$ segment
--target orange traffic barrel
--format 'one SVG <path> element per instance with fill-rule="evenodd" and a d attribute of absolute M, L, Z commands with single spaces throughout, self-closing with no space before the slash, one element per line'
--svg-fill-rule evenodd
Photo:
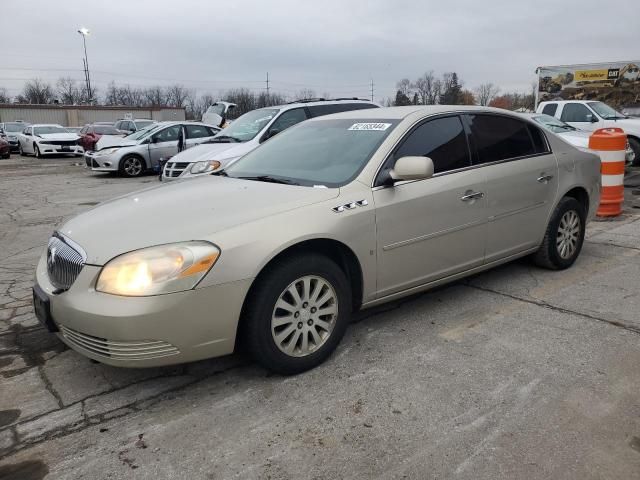
<path fill-rule="evenodd" d="M 624 177 L 625 159 L 627 136 L 621 128 L 603 128 L 593 132 L 589 139 L 589 149 L 596 151 L 599 155 L 601 159 L 601 169 L 602 187 L 600 204 L 597 211 L 597 215 L 605 217 L 616 216 L 622 214 L 622 207 L 624 200 Z"/>

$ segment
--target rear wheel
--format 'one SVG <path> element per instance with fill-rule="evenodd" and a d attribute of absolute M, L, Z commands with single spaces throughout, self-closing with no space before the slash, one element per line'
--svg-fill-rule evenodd
<path fill-rule="evenodd" d="M 585 233 L 586 213 L 583 206 L 575 199 L 570 197 L 563 197 L 557 206 L 547 227 L 544 238 L 539 250 L 534 255 L 534 260 L 537 265 L 546 268 L 558 270 L 570 267 L 575 261 L 579 255 L 583 244 Z"/>
<path fill-rule="evenodd" d="M 630 147 L 634 151 L 635 157 L 632 164 L 634 166 L 640 166 L 640 140 L 633 138 L 629 137 L 628 139 Z"/>
<path fill-rule="evenodd" d="M 139 157 L 132 155 L 124 157 L 121 161 L 120 166 L 120 171 L 124 176 L 131 177 L 136 177 L 141 175 L 144 169 L 143 160 Z"/>
<path fill-rule="evenodd" d="M 302 372 L 318 365 L 328 358 L 342 338 L 349 322 L 351 307 L 351 294 L 349 282 L 343 271 L 331 259 L 315 254 L 303 254 L 283 260 L 261 277 L 256 287 L 252 290 L 244 316 L 244 338 L 245 345 L 256 361 L 269 370 L 286 375 Z"/>

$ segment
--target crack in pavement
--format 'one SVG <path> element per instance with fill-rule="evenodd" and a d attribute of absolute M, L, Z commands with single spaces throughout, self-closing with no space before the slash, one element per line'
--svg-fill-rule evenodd
<path fill-rule="evenodd" d="M 470 284 L 463 284 L 464 286 L 486 292 L 491 293 L 544 308 L 563 313 L 573 315 L 608 324 L 616 327 L 621 328 L 636 334 L 640 334 L 640 328 L 617 320 L 611 320 L 580 312 L 548 303 L 542 300 L 530 299 L 488 288 Z"/>
<path fill-rule="evenodd" d="M 622 245 L 614 243 L 608 242 L 598 242 L 587 240 L 586 239 L 584 243 L 588 243 L 594 245 L 603 245 L 616 247 L 619 248 L 640 251 L 640 247 L 635 247 Z"/>

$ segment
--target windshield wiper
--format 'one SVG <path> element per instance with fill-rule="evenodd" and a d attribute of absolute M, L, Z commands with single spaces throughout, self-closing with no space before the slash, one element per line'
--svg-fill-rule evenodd
<path fill-rule="evenodd" d="M 273 183 L 292 185 L 299 185 L 299 183 L 289 180 L 281 178 L 269 176 L 270 175 L 261 175 L 257 176 L 249 176 L 233 177 L 235 178 L 247 180 L 258 181 Z"/>
<path fill-rule="evenodd" d="M 237 143 L 241 143 L 241 140 L 237 138 L 236 137 L 223 135 L 224 136 L 218 136 L 213 138 L 206 142 L 207 143 L 229 143 L 233 142 Z"/>

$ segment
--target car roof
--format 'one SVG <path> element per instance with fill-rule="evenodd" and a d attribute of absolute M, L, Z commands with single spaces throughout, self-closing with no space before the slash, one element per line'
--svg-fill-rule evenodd
<path fill-rule="evenodd" d="M 477 106 L 455 105 L 411 105 L 413 106 L 389 107 L 353 110 L 311 119 L 308 121 L 318 121 L 329 118 L 334 119 L 368 119 L 372 120 L 395 119 L 402 120 L 412 115 L 425 116 L 446 113 L 454 113 L 477 112 L 492 113 L 512 116 L 518 118 L 517 114 L 511 111 L 497 108 Z"/>
<path fill-rule="evenodd" d="M 66 128 L 59 124 L 33 124 L 28 126 L 33 127 L 57 127 Z"/>
<path fill-rule="evenodd" d="M 373 105 L 377 107 L 380 106 L 368 100 L 353 98 L 341 98 L 339 99 L 330 100 L 320 99 L 313 99 L 296 101 L 288 103 L 264 108 L 271 108 L 286 109 L 297 108 L 302 106 L 306 106 L 311 107 L 311 106 L 328 105 L 336 105 L 348 103 L 366 104 Z"/>

